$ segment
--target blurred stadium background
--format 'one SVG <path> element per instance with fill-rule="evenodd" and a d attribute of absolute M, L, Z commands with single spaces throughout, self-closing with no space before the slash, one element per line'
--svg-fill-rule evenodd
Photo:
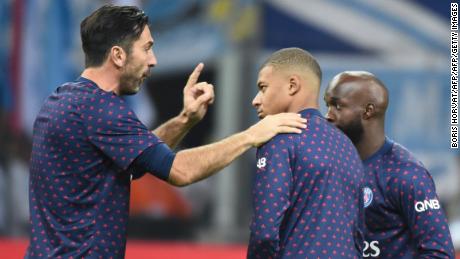
<path fill-rule="evenodd" d="M 255 94 L 258 66 L 270 52 L 283 47 L 295 46 L 307 49 L 317 57 L 324 72 L 322 87 L 337 73 L 344 70 L 367 70 L 379 76 L 390 90 L 390 103 L 386 128 L 389 136 L 412 150 L 428 167 L 436 182 L 438 193 L 448 215 L 455 246 L 460 251 L 460 157 L 458 151 L 450 150 L 450 1 L 392 1 L 338 0 L 316 1 L 294 0 L 172 0 L 128 1 L 60 0 L 0 0 L 0 250 L 5 258 L 22 257 L 27 244 L 28 228 L 28 164 L 33 121 L 44 98 L 63 82 L 77 78 L 83 67 L 83 57 L 79 35 L 79 24 L 84 17 L 105 3 L 139 5 L 149 14 L 158 63 L 139 95 L 129 98 L 132 106 L 145 124 L 153 128 L 180 111 L 182 103 L 182 88 L 189 74 L 198 62 L 203 61 L 206 67 L 201 79 L 215 84 L 216 101 L 204 121 L 191 131 L 180 148 L 191 147 L 209 142 L 246 128 L 258 119 L 250 103 Z M 250 198 L 251 177 L 255 166 L 253 150 L 214 177 L 187 188 L 174 188 L 148 175 L 132 184 L 131 220 L 129 226 L 127 258 L 166 258 L 193 258 L 243 258 L 249 233 L 248 228 L 251 213 Z M 327 111 L 322 103 L 321 112 Z"/>

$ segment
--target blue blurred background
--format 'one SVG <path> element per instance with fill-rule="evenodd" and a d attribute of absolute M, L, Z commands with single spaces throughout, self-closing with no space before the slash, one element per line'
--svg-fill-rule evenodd
<path fill-rule="evenodd" d="M 0 237 L 28 237 L 28 164 L 33 121 L 43 100 L 60 84 L 78 77 L 83 68 L 83 56 L 79 34 L 80 21 L 104 3 L 139 5 L 150 17 L 158 64 L 138 95 L 129 98 L 132 106 L 145 124 L 153 128 L 180 111 L 182 103 L 182 88 L 189 74 L 198 62 L 205 62 L 205 68 L 201 79 L 215 84 L 216 101 L 203 122 L 194 129 L 179 148 L 190 147 L 210 142 L 244 129 L 258 120 L 250 102 L 257 91 L 256 82 L 259 64 L 272 52 L 280 48 L 295 46 L 309 50 L 318 60 L 324 72 L 322 90 L 336 73 L 346 70 L 367 70 L 377 75 L 386 85 L 391 93 L 386 128 L 388 135 L 414 152 L 427 167 L 436 181 L 438 193 L 447 212 L 456 247 L 460 250 L 460 158 L 457 150 L 450 150 L 450 2 L 425 0 L 413 1 L 392 1 L 338 0 L 316 1 L 294 0 L 172 0 L 128 1 L 61 0 L 0 0 Z M 251 208 L 249 201 L 251 180 L 255 165 L 253 150 L 216 176 L 192 186 L 180 189 L 171 187 L 151 177 L 145 177 L 133 183 L 129 238 L 207 242 L 244 243 L 248 239 Z M 323 114 L 327 111 L 321 100 Z"/>

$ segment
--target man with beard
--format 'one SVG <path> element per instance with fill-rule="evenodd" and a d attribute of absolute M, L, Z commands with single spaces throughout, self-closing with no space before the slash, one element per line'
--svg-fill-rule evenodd
<path fill-rule="evenodd" d="M 280 134 L 262 146 L 257 151 L 257 168 L 252 189 L 252 199 L 254 212 L 250 228 L 251 232 L 247 258 L 361 258 L 362 235 L 361 230 L 362 219 L 361 194 L 363 175 L 363 168 L 357 152 L 350 140 L 339 130 L 328 122 L 318 111 L 318 100 L 322 75 L 320 67 L 314 57 L 306 51 L 298 48 L 286 48 L 273 53 L 260 68 L 257 84 L 259 90 L 253 101 L 253 105 L 256 109 L 260 120 L 269 115 L 287 112 L 297 112 L 308 120 L 306 129 L 300 134 Z"/>
<path fill-rule="evenodd" d="M 426 168 L 405 148 L 387 137 L 384 130 L 385 114 L 388 104 L 388 91 L 382 82 L 371 73 L 362 71 L 350 71 L 337 74 L 329 84 L 324 97 L 328 110 L 326 118 L 344 132 L 352 141 L 356 147 L 364 164 L 365 170 L 364 204 L 366 229 L 363 257 L 388 258 L 454 258 L 454 251 L 446 217 L 444 212 L 440 205 L 433 180 Z"/>
<path fill-rule="evenodd" d="M 192 126 L 202 119 L 214 99 L 213 86 L 205 82 L 196 83 L 204 64 L 199 64 L 191 75 L 184 89 L 184 108 L 180 114 L 151 132 L 142 124 L 122 97 L 137 93 L 142 82 L 157 63 L 152 47 L 154 42 L 149 29 L 147 16 L 136 7 L 108 5 L 101 7 L 81 22 L 81 35 L 86 67 L 78 79 L 61 85 L 45 101 L 34 123 L 33 146 L 31 159 L 29 188 L 31 233 L 26 258 L 123 258 L 125 252 L 127 223 L 131 180 L 148 172 L 176 186 L 184 186 L 213 175 L 251 147 L 257 147 L 279 133 L 300 133 L 300 128 L 305 128 L 305 120 L 296 114 L 284 114 L 267 118 L 246 130 L 215 143 L 174 153 L 170 149 L 180 141 Z"/>

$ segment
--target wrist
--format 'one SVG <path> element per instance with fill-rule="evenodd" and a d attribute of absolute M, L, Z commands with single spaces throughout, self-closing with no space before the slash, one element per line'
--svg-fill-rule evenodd
<path fill-rule="evenodd" d="M 177 116 L 179 123 L 185 127 L 190 129 L 191 128 L 198 123 L 197 122 L 197 121 L 192 120 L 189 115 L 185 110 L 182 110 L 178 116 Z"/>
<path fill-rule="evenodd" d="M 251 129 L 253 127 L 251 127 L 247 129 L 246 130 L 241 132 L 242 137 L 241 137 L 244 144 L 249 146 L 252 147 L 257 147 L 257 144 Z"/>

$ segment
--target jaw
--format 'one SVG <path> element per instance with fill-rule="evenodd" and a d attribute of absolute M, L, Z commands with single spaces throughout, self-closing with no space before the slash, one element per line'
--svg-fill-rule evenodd
<path fill-rule="evenodd" d="M 356 123 L 351 123 L 345 126 L 339 124 L 335 122 L 332 122 L 333 126 L 334 125 L 344 133 L 352 142 L 355 146 L 362 141 L 364 134 L 364 129 L 362 125 Z"/>

